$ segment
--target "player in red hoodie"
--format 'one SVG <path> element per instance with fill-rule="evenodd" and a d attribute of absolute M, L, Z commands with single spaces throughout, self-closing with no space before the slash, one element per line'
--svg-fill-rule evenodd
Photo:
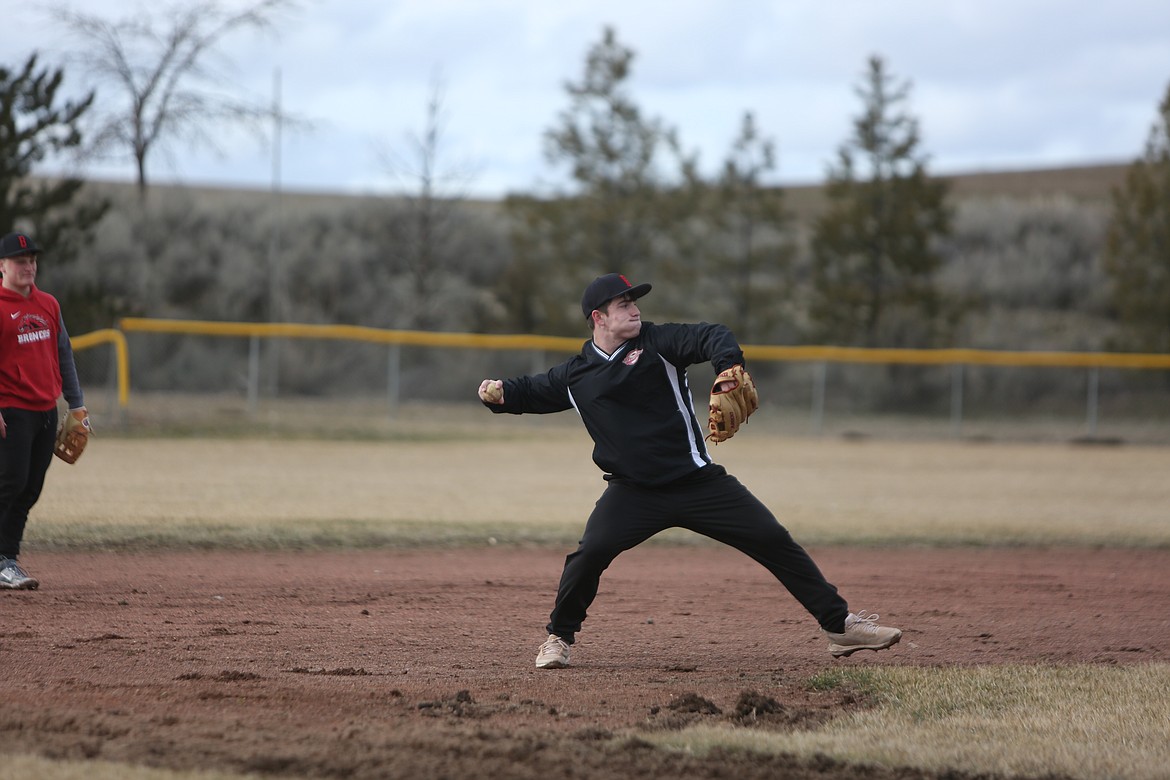
<path fill-rule="evenodd" d="M 29 511 L 39 498 L 52 457 L 57 434 L 57 401 L 63 394 L 72 415 L 88 429 L 88 418 L 77 374 L 70 340 L 65 328 L 58 301 L 35 286 L 39 250 L 31 238 L 21 233 L 11 233 L 0 239 L 0 408 L 0 589 L 35 589 L 40 584 L 17 563 Z"/>

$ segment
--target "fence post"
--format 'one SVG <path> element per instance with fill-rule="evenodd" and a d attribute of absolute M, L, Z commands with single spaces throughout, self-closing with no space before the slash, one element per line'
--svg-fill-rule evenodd
<path fill-rule="evenodd" d="M 249 349 L 249 366 L 247 384 L 247 406 L 249 415 L 255 415 L 257 410 L 260 367 L 260 340 L 258 335 L 253 334 L 250 338 Z"/>
<path fill-rule="evenodd" d="M 813 396 L 812 401 L 813 431 L 819 435 L 822 430 L 824 407 L 825 389 L 827 377 L 827 362 L 822 361 L 817 363 L 814 372 Z"/>
<path fill-rule="evenodd" d="M 392 417 L 396 413 L 401 399 L 401 344 L 394 343 L 389 345 L 388 352 L 387 396 L 389 411 Z"/>
<path fill-rule="evenodd" d="M 959 437 L 962 431 L 964 381 L 965 369 L 964 364 L 953 364 L 951 374 L 951 430 L 952 436 Z"/>
<path fill-rule="evenodd" d="M 1095 438 L 1097 430 L 1098 406 L 1099 366 L 1092 366 L 1088 375 L 1087 404 L 1086 435 L 1090 438 Z"/>
<path fill-rule="evenodd" d="M 118 402 L 119 396 L 119 365 L 117 345 L 111 343 L 111 359 L 109 379 L 107 386 L 107 402 L 110 409 L 119 408 L 118 420 L 117 424 L 119 428 L 124 428 L 126 421 L 126 413 L 124 408 L 122 408 Z"/>

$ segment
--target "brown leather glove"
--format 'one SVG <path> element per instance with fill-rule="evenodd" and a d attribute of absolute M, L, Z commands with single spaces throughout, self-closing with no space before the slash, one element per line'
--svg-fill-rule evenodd
<path fill-rule="evenodd" d="M 717 444 L 731 438 L 754 411 L 758 410 L 758 397 L 754 383 L 750 375 L 741 365 L 736 364 L 718 374 L 713 384 L 710 397 L 708 426 L 709 430 L 708 439 Z"/>
<path fill-rule="evenodd" d="M 54 454 L 67 463 L 73 464 L 80 458 L 85 449 L 92 431 L 92 427 L 85 407 L 68 411 L 59 430 L 54 450 Z"/>

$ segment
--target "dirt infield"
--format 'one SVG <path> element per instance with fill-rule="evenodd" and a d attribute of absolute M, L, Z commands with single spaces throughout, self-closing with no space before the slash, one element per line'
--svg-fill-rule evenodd
<path fill-rule="evenodd" d="M 813 548 L 813 555 L 855 608 L 868 609 L 906 630 L 902 643 L 889 651 L 832 660 L 814 623 L 763 569 L 730 549 L 650 544 L 626 553 L 611 566 L 567 671 L 537 671 L 532 663 L 566 550 L 493 547 L 450 550 L 305 553 L 28 554 L 22 562 L 43 581 L 38 592 L 0 592 L 0 670 L 4 683 L 0 742 L 7 753 L 291 777 L 413 778 L 662 777 L 923 777 L 922 773 L 728 753 L 704 759 L 649 748 L 637 735 L 701 721 L 755 729 L 784 729 L 814 723 L 862 703 L 843 690 L 814 691 L 809 676 L 845 665 L 960 665 L 1018 663 L 1128 664 L 1170 660 L 1170 624 L 1164 611 L 1170 591 L 1170 550 Z"/>

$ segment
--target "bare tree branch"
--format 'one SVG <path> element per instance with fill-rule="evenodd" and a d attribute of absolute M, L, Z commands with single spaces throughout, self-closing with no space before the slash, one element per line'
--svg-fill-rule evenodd
<path fill-rule="evenodd" d="M 114 21 L 56 4 L 51 12 L 83 44 L 79 57 L 96 88 L 109 87 L 127 100 L 121 108 L 111 108 L 102 115 L 94 141 L 99 150 L 125 151 L 135 161 L 139 193 L 145 195 L 147 184 L 147 163 L 152 153 L 174 140 L 217 148 L 209 127 L 235 123 L 260 133 L 260 122 L 273 118 L 273 109 L 264 102 L 234 96 L 220 89 L 232 83 L 214 61 L 217 47 L 228 35 L 242 30 L 271 31 L 278 13 L 297 8 L 297 0 L 257 0 L 239 11 L 231 11 L 223 0 L 203 0 L 195 3 L 177 3 Z M 274 118 L 293 125 L 308 125 L 305 121 L 285 116 Z"/>
<path fill-rule="evenodd" d="M 445 297 L 444 287 L 450 285 L 460 259 L 458 250 L 468 227 L 460 205 L 474 176 L 473 167 L 462 163 L 449 163 L 444 150 L 445 113 L 443 80 L 437 71 L 432 77 L 424 127 L 420 133 L 408 133 L 406 153 L 389 150 L 380 153 L 384 167 L 402 183 L 403 190 L 400 196 L 403 207 L 400 218 L 389 222 L 398 249 L 395 259 L 410 280 L 414 298 L 410 301 L 409 326 L 423 329 L 436 327 L 441 320 Z"/>

